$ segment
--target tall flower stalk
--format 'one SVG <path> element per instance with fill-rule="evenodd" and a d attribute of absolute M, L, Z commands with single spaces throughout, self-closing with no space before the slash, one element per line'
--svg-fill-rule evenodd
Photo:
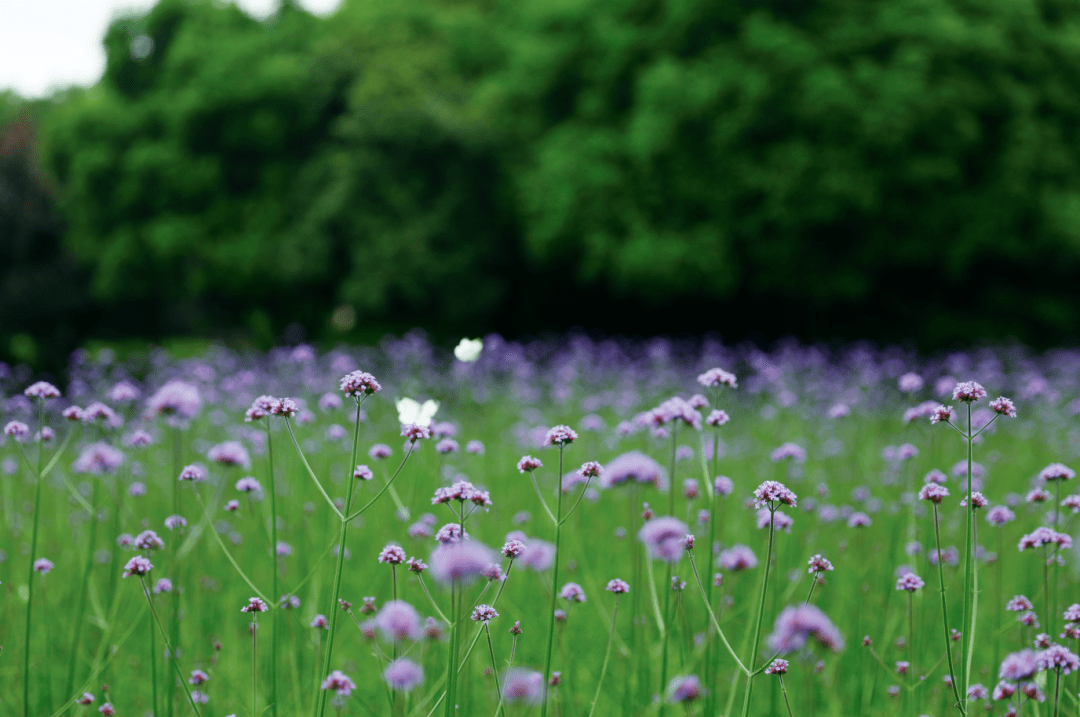
<path fill-rule="evenodd" d="M 272 574 L 271 598 L 275 600 L 279 600 L 279 570 L 277 554 L 277 526 L 276 493 L 274 475 L 272 434 L 270 423 L 266 420 L 265 425 L 268 454 L 268 490 L 270 502 L 270 528 L 271 536 L 270 554 Z M 271 615 L 271 643 L 270 656 L 271 660 L 270 679 L 270 703 L 271 717 L 277 717 L 278 711 L 278 696 L 277 681 L 279 636 L 279 616 L 280 610 L 274 610 Z M 354 431 L 354 457 L 357 436 Z M 359 421 L 357 421 L 357 433 Z"/>
<path fill-rule="evenodd" d="M 550 681 L 555 633 L 555 613 L 558 596 L 559 572 L 561 553 L 562 499 L 563 495 L 564 449 L 577 438 L 577 433 L 567 426 L 559 425 L 549 430 L 545 439 L 545 445 L 559 447 L 559 468 L 556 486 L 557 500 L 556 510 L 553 517 L 555 525 L 555 551 L 551 586 L 552 594 L 548 617 L 549 621 L 547 643 L 545 653 L 544 686 Z M 547 717 L 549 691 L 544 689 L 541 705 L 541 717 Z"/>

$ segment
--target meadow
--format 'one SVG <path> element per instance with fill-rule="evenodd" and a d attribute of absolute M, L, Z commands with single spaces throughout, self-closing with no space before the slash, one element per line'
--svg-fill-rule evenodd
<path fill-rule="evenodd" d="M 183 360 L 159 351 L 120 361 L 109 350 L 76 353 L 64 380 L 42 385 L 25 367 L 0 371 L 4 429 L 0 459 L 0 715 L 313 715 L 819 715 L 1080 714 L 1078 567 L 1071 541 L 1079 508 L 1071 468 L 1080 453 L 1080 350 L 1034 353 L 1020 347 L 989 348 L 925 358 L 899 348 L 782 346 L 770 351 L 707 340 L 616 341 L 575 336 L 519 344 L 491 336 L 454 354 L 412 333 L 371 347 L 341 347 L 322 354 L 305 345 L 243 355 L 218 347 Z"/>

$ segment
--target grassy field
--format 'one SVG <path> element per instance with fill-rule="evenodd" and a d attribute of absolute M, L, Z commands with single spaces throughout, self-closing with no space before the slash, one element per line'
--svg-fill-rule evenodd
<path fill-rule="evenodd" d="M 932 468 L 944 471 L 951 495 L 938 506 L 949 628 L 966 633 L 965 604 L 978 594 L 969 683 L 995 688 L 1000 660 L 1045 634 L 1076 651 L 1060 613 L 1079 598 L 1073 550 L 1061 550 L 1065 564 L 1045 569 L 1041 554 L 1017 549 L 1021 536 L 1053 523 L 1054 499 L 1036 505 L 1024 501 L 1048 463 L 1075 464 L 1080 438 L 1072 403 L 1078 394 L 1072 353 L 1029 356 L 1015 349 L 923 360 L 897 352 L 790 347 L 771 353 L 707 343 L 597 343 L 580 339 L 520 346 L 489 338 L 477 363 L 463 363 L 411 336 L 372 348 L 318 354 L 302 349 L 239 357 L 216 347 L 200 357 L 174 361 L 161 353 L 123 362 L 79 356 L 58 397 L 44 402 L 20 398 L 31 377 L 8 374 L 4 420 L 26 423 L 30 435 L 0 443 L 0 715 L 90 714 L 109 701 L 118 715 L 190 715 L 190 691 L 202 693 L 199 715 L 252 714 L 254 660 L 256 714 L 444 715 L 448 655 L 456 649 L 460 668 L 453 683 L 459 715 L 788 714 L 779 678 L 758 673 L 745 709 L 746 676 L 711 627 L 703 592 L 736 656 L 753 672 L 774 655 L 766 640 L 783 608 L 805 603 L 812 584 L 807 560 L 820 553 L 833 564 L 810 598 L 844 636 L 842 650 L 815 643 L 790 652 L 784 683 L 793 715 L 961 714 L 961 710 L 1005 714 L 1009 701 L 1028 714 L 1054 715 L 1055 672 L 1035 676 L 1047 701 L 982 699 L 956 707 L 948 676 L 932 505 L 914 497 Z M 545 706 L 498 699 L 513 647 L 513 666 L 545 673 L 554 572 L 517 561 L 501 585 L 482 578 L 453 592 L 427 570 L 421 576 L 377 560 L 390 542 L 434 566 L 437 528 L 459 520 L 449 505 L 431 505 L 435 490 L 460 479 L 490 493 L 491 506 L 465 519 L 470 541 L 498 550 L 513 530 L 526 544 L 559 543 L 557 584 L 580 584 L 587 601 L 556 600 L 567 619 L 555 624 L 550 670 L 562 673 Z M 975 485 L 993 505 L 1011 505 L 1017 519 L 997 528 L 975 511 L 976 556 L 971 580 L 965 560 L 967 441 L 947 425 L 903 420 L 904 409 L 935 399 L 957 407 L 956 425 L 966 429 L 965 405 L 940 394 L 952 376 L 1017 399 L 1018 418 L 1001 418 L 973 442 Z M 632 483 L 604 489 L 574 479 L 561 499 L 563 516 L 584 495 L 558 535 L 541 499 L 557 513 L 560 452 L 567 476 L 588 460 L 603 463 L 635 449 L 656 459 L 673 491 Z M 439 636 L 390 642 L 365 637 L 364 597 L 382 609 L 395 592 L 424 618 L 441 614 Z M 701 587 L 688 560 L 648 560 L 637 537 L 645 501 L 656 517 L 672 515 L 690 526 Z M 633 419 L 671 397 L 701 394 L 731 418 L 719 428 L 668 421 L 663 437 Z M 759 527 L 751 493 L 766 480 L 780 481 L 798 496 L 790 530 L 776 530 L 769 584 L 760 599 L 771 530 Z M 435 428 L 454 433 L 458 451 L 437 452 L 438 438 L 419 440 L 407 461 L 396 399 L 438 400 Z M 117 540 L 154 529 L 165 548 L 144 553 L 153 563 L 146 586 L 168 577 L 177 589 L 152 595 L 158 631 L 138 577 L 120 578 L 126 562 L 142 552 Z M 155 391 L 174 378 L 188 383 L 200 398 L 191 420 L 153 412 Z M 354 453 L 354 401 L 338 390 L 341 377 L 357 368 L 373 372 L 383 387 L 364 401 Z M 406 694 L 389 690 L 382 671 L 399 654 L 423 668 L 424 682 Z M 294 398 L 299 413 L 244 422 L 244 411 L 262 394 Z M 64 420 L 61 409 L 99 401 L 112 407 L 124 425 Z M 759 564 L 742 572 L 709 565 L 710 540 L 716 551 L 748 545 Z M 99 441 L 120 449 L 123 461 L 90 473 L 78 458 Z M 700 677 L 701 697 L 667 705 L 661 695 L 672 677 Z M 251 466 L 228 466 L 210 459 L 211 448 L 229 440 L 243 445 Z M 1042 627 L 1025 629 L 1004 604 L 1015 595 L 1029 596 Z M 704 388 L 695 377 L 715 365 L 735 372 L 740 387 Z M 338 698 L 319 688 L 333 669 L 355 682 L 351 696 Z M 563 448 L 541 446 L 546 430 L 563 423 L 579 436 Z M 497 597 L 489 644 L 470 610 Z M 1060 712 L 1077 713 L 1075 673 L 1060 681 Z M 271 605 L 257 620 L 255 652 L 245 604 L 259 594 Z M 349 526 L 337 591 L 341 513 L 353 513 L 375 499 Z M 905 565 L 926 585 L 910 595 L 895 587 Z M 611 631 L 616 595 L 603 589 L 615 577 L 630 583 Z M 57 432 L 41 454 L 34 439 L 43 402 L 45 424 Z M 139 389 L 137 400 L 110 401 L 110 391 L 123 379 Z M 958 687 L 963 685 L 965 636 L 952 644 Z M 207 467 L 203 483 L 176 480 L 189 463 Z M 328 662 L 329 631 L 310 626 L 317 613 L 337 623 Z M 904 394 L 897 379 L 913 370 L 926 385 Z M 244 476 L 255 476 L 263 490 L 243 494 L 234 485 Z M 524 454 L 544 463 L 530 475 L 515 467 Z M 731 477 L 733 493 L 713 495 L 716 475 Z M 153 437 L 150 446 L 131 447 L 131 435 L 141 428 Z M 1062 509 L 1058 531 L 1073 533 L 1073 510 Z M 803 449 L 802 456 L 773 459 L 785 442 Z M 186 678 L 201 669 L 209 680 L 184 687 L 175 669 Z M 374 479 L 353 480 L 354 464 L 370 465 Z M 31 606 L 28 676 L 24 671 L 28 599 Z M 30 573 L 33 559 L 54 563 L 48 574 Z M 389 459 L 368 457 L 378 442 L 392 448 Z M 351 614 L 332 609 L 335 595 L 352 603 Z M 975 427 L 994 416 L 977 401 Z M 1065 498 L 1074 484 L 1062 481 L 1047 487 Z M 274 608 L 280 596 L 296 596 L 298 607 Z M 171 515 L 183 515 L 187 527 L 165 528 Z M 85 690 L 96 698 L 88 707 L 74 702 Z M 168 660 L 164 640 L 176 645 L 176 662 Z M 483 454 L 467 452 L 469 441 L 482 441 Z M 763 627 L 754 649 L 759 605 Z M 687 585 L 673 592 L 670 575 Z"/>

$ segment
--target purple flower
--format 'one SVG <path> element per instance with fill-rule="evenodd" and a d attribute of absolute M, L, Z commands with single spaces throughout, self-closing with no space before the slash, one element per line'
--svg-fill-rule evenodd
<path fill-rule="evenodd" d="M 236 482 L 235 487 L 237 491 L 246 493 L 261 492 L 262 490 L 261 485 L 257 479 L 251 476 L 247 476 L 240 479 Z"/>
<path fill-rule="evenodd" d="M 578 583 L 568 582 L 562 588 L 559 593 L 559 597 L 564 599 L 569 602 L 580 603 L 586 602 L 586 596 L 582 587 Z"/>
<path fill-rule="evenodd" d="M 953 400 L 958 400 L 969 404 L 987 396 L 985 388 L 975 381 L 968 381 L 958 383 L 953 390 Z"/>
<path fill-rule="evenodd" d="M 261 598 L 255 597 L 250 597 L 247 604 L 241 610 L 242 613 L 254 613 L 265 612 L 269 609 L 267 605 Z"/>
<path fill-rule="evenodd" d="M 809 564 L 808 573 L 811 574 L 819 573 L 827 571 L 833 571 L 834 567 L 830 561 L 819 554 L 816 554 L 809 559 Z"/>
<path fill-rule="evenodd" d="M 61 396 L 60 390 L 48 382 L 42 381 L 38 381 L 24 390 L 24 395 L 30 398 L 36 398 L 43 401 L 52 398 L 57 398 Z"/>
<path fill-rule="evenodd" d="M 527 566 L 537 572 L 543 572 L 551 568 L 554 561 L 555 553 L 555 546 L 551 543 L 537 539 L 530 539 L 527 546 L 518 559 L 522 564 Z"/>
<path fill-rule="evenodd" d="M 1004 658 L 999 668 L 999 678 L 1015 682 L 1026 680 L 1034 676 L 1040 669 L 1035 653 L 1028 648 L 1019 652 L 1011 653 Z"/>
<path fill-rule="evenodd" d="M 764 671 L 764 674 L 769 675 L 782 675 L 787 673 L 789 666 L 788 660 L 777 658 L 768 665 Z"/>
<path fill-rule="evenodd" d="M 34 561 L 32 566 L 34 571 L 44 575 L 48 574 L 54 567 L 54 565 L 52 561 L 46 558 L 41 558 Z"/>
<path fill-rule="evenodd" d="M 501 551 L 503 555 L 512 559 L 521 555 L 526 551 L 526 546 L 522 541 L 514 539 L 506 541 Z"/>
<path fill-rule="evenodd" d="M 466 445 L 466 452 L 473 455 L 484 455 L 485 451 L 485 446 L 480 440 L 470 440 Z"/>
<path fill-rule="evenodd" d="M 401 436 L 407 438 L 410 443 L 415 444 L 418 440 L 430 438 L 431 434 L 429 427 L 415 424 L 402 425 L 401 432 Z"/>
<path fill-rule="evenodd" d="M 361 395 L 367 396 L 375 393 L 381 390 L 381 386 L 374 376 L 369 373 L 362 371 L 353 371 L 342 378 L 340 384 L 340 389 L 346 397 L 351 397 L 360 398 Z"/>
<path fill-rule="evenodd" d="M 1046 527 L 1038 527 L 1031 533 L 1023 536 L 1019 542 L 1018 547 L 1020 551 L 1038 548 L 1049 545 L 1056 545 L 1063 549 L 1071 548 L 1072 542 L 1072 538 L 1067 534 L 1058 532 Z"/>
<path fill-rule="evenodd" d="M 762 483 L 753 493 L 755 500 L 754 507 L 757 508 L 767 507 L 773 510 L 778 504 L 782 504 L 792 507 L 797 507 L 797 498 L 796 494 L 782 484 L 776 481 L 769 480 Z"/>
<path fill-rule="evenodd" d="M 134 544 L 136 548 L 146 551 L 163 549 L 165 544 L 161 538 L 152 530 L 145 530 L 138 535 L 134 540 Z"/>
<path fill-rule="evenodd" d="M 990 402 L 990 409 L 1000 415 L 1011 418 L 1017 418 L 1017 412 L 1013 401 L 1005 397 L 998 397 Z"/>
<path fill-rule="evenodd" d="M 210 460 L 216 463 L 227 466 L 237 466 L 246 469 L 250 468 L 251 462 L 248 453 L 242 444 L 236 441 L 229 441 L 214 446 L 210 448 L 207 455 Z"/>
<path fill-rule="evenodd" d="M 122 452 L 105 442 L 96 442 L 83 448 L 78 458 L 72 465 L 72 470 L 77 473 L 105 474 L 115 472 L 123 462 L 125 456 Z"/>
<path fill-rule="evenodd" d="M 848 519 L 847 523 L 848 527 L 856 528 L 857 527 L 866 527 L 872 524 L 872 521 L 869 516 L 862 512 L 854 512 Z"/>
<path fill-rule="evenodd" d="M 987 522 L 996 526 L 1002 526 L 1016 518 L 1015 514 L 1007 506 L 996 506 L 988 511 L 986 518 Z"/>
<path fill-rule="evenodd" d="M 420 623 L 420 616 L 412 605 L 402 600 L 394 600 L 385 604 L 375 617 L 375 624 L 386 640 L 392 642 L 404 640 L 418 640 L 422 635 L 422 629 Z"/>
<path fill-rule="evenodd" d="M 126 578 L 132 575 L 140 576 L 145 576 L 153 569 L 153 565 L 147 558 L 140 556 L 135 556 L 128 560 L 124 567 L 124 572 L 122 577 Z"/>
<path fill-rule="evenodd" d="M 549 446 L 565 446 L 576 440 L 578 436 L 576 432 L 568 426 L 562 425 L 556 425 L 549 430 L 546 435 L 544 441 L 544 445 Z"/>
<path fill-rule="evenodd" d="M 352 692 L 356 687 L 355 683 L 346 675 L 338 670 L 334 670 L 330 674 L 323 682 L 321 686 L 323 690 L 331 690 L 336 691 L 337 695 L 345 697 L 350 696 Z"/>
<path fill-rule="evenodd" d="M 535 706 L 542 701 L 545 688 L 542 673 L 517 667 L 508 669 L 503 679 L 503 696 L 507 703 L 522 703 Z"/>
<path fill-rule="evenodd" d="M 1067 675 L 1074 671 L 1080 669 L 1080 658 L 1062 645 L 1053 644 L 1037 654 L 1035 659 L 1039 669 L 1060 671 L 1061 674 Z"/>
<path fill-rule="evenodd" d="M 1054 463 L 1047 466 L 1040 471 L 1039 478 L 1046 482 L 1059 481 L 1066 481 L 1075 478 L 1075 471 L 1064 465 L 1059 463 Z"/>
<path fill-rule="evenodd" d="M 785 608 L 778 617 L 775 623 L 773 632 L 767 639 L 770 649 L 782 653 L 789 653 L 802 648 L 811 637 L 819 644 L 833 651 L 838 651 L 844 648 L 844 640 L 838 629 L 820 609 L 810 603 L 798 606 Z"/>
<path fill-rule="evenodd" d="M 424 680 L 424 672 L 421 666 L 405 658 L 400 658 L 391 662 L 383 672 L 383 678 L 393 691 L 409 692 L 422 684 Z"/>
<path fill-rule="evenodd" d="M 436 580 L 446 585 L 463 581 L 467 582 L 482 574 L 493 561 L 492 551 L 482 544 L 464 541 L 439 545 L 433 552 L 429 560 L 431 573 Z"/>
<path fill-rule="evenodd" d="M 706 387 L 712 387 L 727 386 L 733 388 L 738 388 L 737 379 L 735 375 L 717 367 L 708 370 L 697 377 L 698 383 Z"/>
<path fill-rule="evenodd" d="M 645 545 L 650 558 L 663 560 L 670 563 L 677 563 L 681 558 L 685 548 L 685 538 L 689 531 L 688 525 L 673 517 L 660 517 L 647 521 L 639 531 L 638 539 Z"/>
<path fill-rule="evenodd" d="M 483 604 L 477 606 L 473 611 L 470 617 L 470 619 L 474 621 L 487 623 L 499 615 L 495 609 L 489 605 Z"/>
<path fill-rule="evenodd" d="M 913 593 L 924 587 L 925 583 L 919 576 L 912 572 L 907 572 L 899 577 L 896 582 L 896 591 L 907 591 Z"/>
<path fill-rule="evenodd" d="M 378 556 L 378 562 L 387 564 L 396 565 L 404 563 L 408 557 L 403 548 L 395 544 L 387 544 L 380 552 Z"/>
<path fill-rule="evenodd" d="M 606 590 L 615 594 L 624 594 L 629 592 L 629 585 L 624 581 L 620 579 L 612 579 L 607 583 Z"/>
<path fill-rule="evenodd" d="M 666 487 L 666 477 L 660 465 L 650 457 L 637 451 L 633 451 L 621 455 L 610 461 L 599 480 L 600 487 L 606 489 L 630 482 L 642 484 L 648 484 L 659 489 Z"/>
<path fill-rule="evenodd" d="M 442 454 L 448 454 L 458 452 L 459 448 L 458 442 L 451 438 L 444 438 L 438 442 L 435 447 L 436 452 Z"/>
<path fill-rule="evenodd" d="M 392 455 L 392 449 L 385 444 L 378 443 L 372 446 L 368 452 L 369 457 L 375 460 L 379 460 L 387 458 Z"/>
<path fill-rule="evenodd" d="M 129 448 L 140 448 L 150 445 L 154 442 L 152 437 L 148 432 L 138 429 L 122 437 L 122 443 Z"/>
<path fill-rule="evenodd" d="M 329 629 L 329 622 L 325 615 L 321 614 L 316 614 L 310 623 L 310 627 L 318 629 Z"/>
<path fill-rule="evenodd" d="M 948 489 L 943 486 L 936 483 L 927 483 L 919 490 L 918 497 L 921 500 L 927 500 L 936 504 L 940 504 L 944 499 L 950 495 Z"/>
<path fill-rule="evenodd" d="M 940 405 L 930 413 L 930 419 L 932 424 L 936 424 L 942 422 L 950 422 L 954 414 L 954 409 L 950 406 Z"/>
<path fill-rule="evenodd" d="M 679 675 L 672 678 L 669 682 L 665 692 L 668 703 L 682 703 L 689 702 L 701 696 L 703 691 L 699 678 L 695 675 Z"/>
<path fill-rule="evenodd" d="M 186 527 L 187 523 L 186 519 L 182 516 L 173 514 L 175 515 L 168 516 L 164 521 L 165 527 L 170 530 L 174 530 L 179 527 Z"/>
<path fill-rule="evenodd" d="M 733 481 L 728 476 L 719 476 L 714 479 L 714 490 L 717 495 L 722 496 L 730 495 L 734 489 Z"/>
<path fill-rule="evenodd" d="M 901 392 L 906 393 L 910 393 L 915 392 L 921 389 L 924 383 L 923 379 L 918 373 L 908 372 L 899 377 L 898 382 L 898 387 Z"/>
<path fill-rule="evenodd" d="M 180 473 L 178 480 L 182 481 L 201 482 L 206 480 L 207 476 L 207 472 L 205 468 L 198 464 L 193 464 L 184 467 Z"/>
<path fill-rule="evenodd" d="M 158 389 L 148 400 L 148 409 L 151 414 L 165 415 L 176 419 L 182 422 L 194 418 L 198 413 L 201 407 L 201 399 L 198 389 L 193 385 L 177 380 L 171 380 Z"/>
<path fill-rule="evenodd" d="M 13 420 L 6 424 L 4 429 L 4 433 L 17 439 L 22 438 L 29 434 L 29 427 L 24 423 Z"/>
<path fill-rule="evenodd" d="M 786 442 L 773 451 L 770 457 L 773 462 L 779 462 L 787 459 L 791 459 L 796 463 L 804 463 L 807 457 L 806 451 L 801 447 L 796 444 L 790 442 Z"/>
<path fill-rule="evenodd" d="M 743 570 L 752 569 L 757 566 L 758 561 L 752 549 L 744 545 L 735 545 L 721 552 L 718 557 L 718 564 L 725 570 L 732 572 L 738 572 Z"/>

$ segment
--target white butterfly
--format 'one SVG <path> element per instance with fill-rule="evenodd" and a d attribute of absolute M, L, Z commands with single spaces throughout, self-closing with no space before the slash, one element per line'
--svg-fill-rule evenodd
<path fill-rule="evenodd" d="M 477 361 L 483 349 L 483 339 L 473 339 L 463 338 L 454 350 L 455 357 L 460 361 L 468 363 Z"/>
<path fill-rule="evenodd" d="M 396 407 L 398 411 L 399 421 L 402 425 L 416 424 L 422 426 L 430 426 L 433 418 L 439 407 L 439 403 L 433 400 L 427 400 L 422 404 L 411 398 L 405 397 L 396 401 Z"/>

